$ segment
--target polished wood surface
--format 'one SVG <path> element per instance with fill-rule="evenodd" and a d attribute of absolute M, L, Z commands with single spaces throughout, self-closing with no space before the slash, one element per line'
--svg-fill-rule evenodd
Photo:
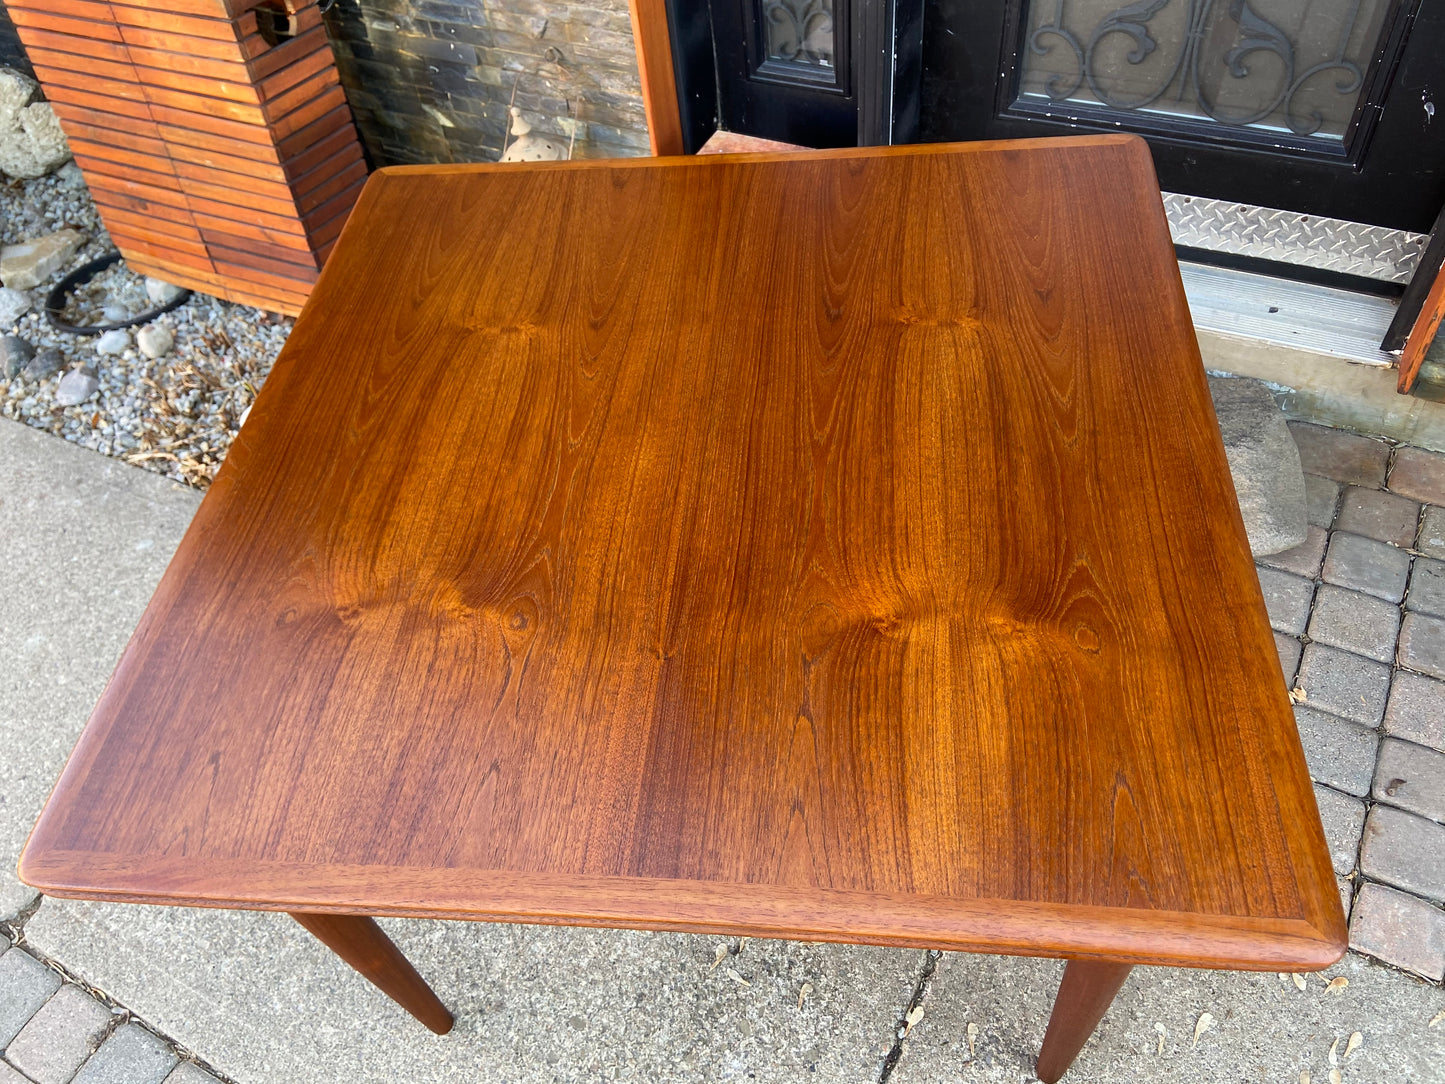
<path fill-rule="evenodd" d="M 651 153 L 658 156 L 673 156 L 684 154 L 684 144 L 665 0 L 628 0 L 639 78 L 647 123 Z"/>
<path fill-rule="evenodd" d="M 413 967 L 371 917 L 357 915 L 293 912 L 292 917 L 324 944 L 436 1034 L 446 1034 L 453 1026 L 453 1017 Z"/>
<path fill-rule="evenodd" d="M 617 162 L 385 169 L 371 179 L 308 305 L 124 655 L 23 856 L 24 879 L 54 895 L 318 912 L 422 915 L 709 931 L 1206 966 L 1307 969 L 1334 961 L 1346 942 L 1337 890 L 1203 374 L 1147 149 L 1136 137 L 1100 136 L 1065 140 Z"/>
<path fill-rule="evenodd" d="M 1044 1084 L 1056 1084 L 1070 1066 L 1108 1009 L 1132 969 L 1128 964 L 1095 961 L 1069 960 L 1052 1009 L 1050 1020 L 1036 1065 L 1036 1074 Z"/>

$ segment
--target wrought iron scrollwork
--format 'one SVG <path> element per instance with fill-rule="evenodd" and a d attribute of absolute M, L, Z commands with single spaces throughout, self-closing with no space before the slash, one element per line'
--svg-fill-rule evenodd
<path fill-rule="evenodd" d="M 1246 0 L 1183 0 L 1185 24 L 1174 58 L 1158 81 L 1141 93 L 1124 93 L 1113 76 L 1119 53 L 1113 48 L 1101 56 L 1101 48 L 1122 35 L 1130 44 L 1122 60 L 1132 66 L 1142 65 L 1160 46 L 1150 24 L 1177 0 L 1134 0 L 1107 13 L 1095 24 L 1085 44 L 1065 20 L 1067 0 L 1058 0 L 1050 21 L 1040 23 L 1027 37 L 1029 51 L 1044 57 L 1061 45 L 1073 54 L 1074 75 L 1055 71 L 1042 88 L 1052 102 L 1074 98 L 1085 83 L 1096 101 L 1119 111 L 1147 110 L 1172 90 L 1181 103 L 1189 93 L 1200 113 L 1228 127 L 1256 124 L 1283 108 L 1284 121 L 1296 135 L 1307 136 L 1317 133 L 1326 121 L 1321 109 L 1302 107 L 1300 95 L 1311 82 L 1330 70 L 1342 75 L 1333 88 L 1342 96 L 1354 95 L 1363 85 L 1363 71 L 1346 53 L 1359 12 L 1360 0 L 1355 0 L 1342 27 L 1334 56 L 1296 74 L 1297 48 L 1286 32 L 1261 14 Z M 1259 77 L 1252 60 L 1262 53 L 1274 57 L 1278 74 L 1247 109 L 1224 107 L 1221 94 L 1208 92 L 1210 65 L 1217 59 L 1230 79 L 1243 81 Z M 1206 56 L 1206 37 L 1220 16 L 1235 23 L 1234 43 L 1221 55 Z M 1225 2 L 1230 6 L 1221 14 L 1217 9 Z"/>
<path fill-rule="evenodd" d="M 766 50 L 769 57 L 791 62 L 832 68 L 834 64 L 834 29 L 832 0 L 763 0 L 762 10 L 766 36 Z"/>

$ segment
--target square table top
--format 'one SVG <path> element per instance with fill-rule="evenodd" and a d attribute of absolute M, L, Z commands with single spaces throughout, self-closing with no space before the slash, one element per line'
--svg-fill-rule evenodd
<path fill-rule="evenodd" d="M 196 905 L 595 924 L 1250 968 L 1315 968 L 1338 958 L 1346 938 L 1335 881 L 1221 443 L 1148 152 L 1137 137 L 1101 137 L 687 159 L 384 169 L 373 176 L 249 418 L 153 598 L 26 848 L 21 875 L 53 895 Z"/>

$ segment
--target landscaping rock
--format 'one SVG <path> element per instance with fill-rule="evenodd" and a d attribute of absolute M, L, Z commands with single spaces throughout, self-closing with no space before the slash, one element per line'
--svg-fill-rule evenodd
<path fill-rule="evenodd" d="M 23 371 L 25 377 L 29 380 L 39 380 L 47 378 L 64 367 L 65 362 L 63 353 L 58 349 L 51 346 L 35 354 Z"/>
<path fill-rule="evenodd" d="M 1299 453 L 1282 414 L 1267 387 L 1259 381 L 1240 377 L 1209 377 L 1210 388 L 1252 553 L 1257 556 L 1291 549 L 1305 542 L 1307 521 L 1306 493 Z"/>
<path fill-rule="evenodd" d="M 6 68 L 0 68 L 0 131 L 7 131 L 19 126 L 20 113 L 33 99 L 38 87 L 36 82 L 19 72 Z"/>
<path fill-rule="evenodd" d="M 7 379 L 18 376 L 34 355 L 34 347 L 24 339 L 15 335 L 0 336 L 0 370 Z"/>
<path fill-rule="evenodd" d="M 131 345 L 129 333 L 124 329 L 113 329 L 102 334 L 96 341 L 95 350 L 99 353 L 105 355 L 122 355 Z"/>
<path fill-rule="evenodd" d="M 148 325 L 140 330 L 137 334 L 136 341 L 139 348 L 144 355 L 153 359 L 159 358 L 170 352 L 174 343 L 174 336 L 169 329 L 161 325 Z"/>
<path fill-rule="evenodd" d="M 22 291 L 8 288 L 0 288 L 0 327 L 11 327 L 24 315 L 32 308 L 32 301 L 28 294 Z"/>
<path fill-rule="evenodd" d="M 87 237 L 77 229 L 65 228 L 31 241 L 0 247 L 0 282 L 11 289 L 24 290 L 38 286 L 67 263 L 85 241 Z"/>
<path fill-rule="evenodd" d="M 0 170 L 11 177 L 24 178 L 36 178 L 46 175 L 71 159 L 71 154 L 66 138 L 48 102 L 38 102 L 27 106 L 20 111 L 18 127 L 0 133 Z"/>
<path fill-rule="evenodd" d="M 148 298 L 155 306 L 162 306 L 170 304 L 185 292 L 183 288 L 154 277 L 146 277 L 145 282 L 145 290 Z"/>
<path fill-rule="evenodd" d="M 64 407 L 78 405 L 91 397 L 99 389 L 99 381 L 93 371 L 84 368 L 70 370 L 61 379 L 55 393 L 55 404 Z"/>

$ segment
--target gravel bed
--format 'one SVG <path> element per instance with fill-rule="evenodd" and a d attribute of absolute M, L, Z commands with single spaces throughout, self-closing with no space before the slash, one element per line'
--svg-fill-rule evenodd
<path fill-rule="evenodd" d="M 39 352 L 55 347 L 61 354 L 60 369 L 46 376 L 0 375 L 0 416 L 16 419 L 75 443 L 200 488 L 208 486 L 292 326 L 292 319 L 200 294 L 153 322 L 174 334 L 174 346 L 162 357 L 150 359 L 135 345 L 139 326 L 128 330 L 129 343 L 119 355 L 98 352 L 98 339 L 56 332 L 42 314 L 46 296 L 64 275 L 113 248 L 77 169 L 71 164 L 52 176 L 0 185 L 0 244 L 25 242 L 69 225 L 83 231 L 89 238 L 68 264 L 45 282 L 27 292 L 33 308 L 13 324 L 0 326 L 0 335 L 16 334 Z M 95 278 L 96 290 L 81 289 L 66 312 L 71 317 L 147 309 L 143 280 L 120 263 Z M 77 406 L 62 406 L 55 400 L 59 383 L 68 370 L 88 368 L 99 382 L 96 391 Z"/>

